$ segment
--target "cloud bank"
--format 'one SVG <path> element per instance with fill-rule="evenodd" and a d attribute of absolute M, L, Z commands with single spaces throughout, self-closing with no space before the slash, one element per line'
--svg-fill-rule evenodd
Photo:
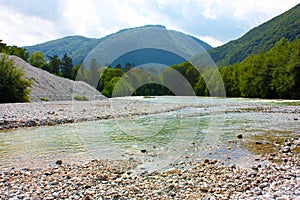
<path fill-rule="evenodd" d="M 103 0 L 99 1 L 95 0 L 45 0 L 41 1 L 33 0 L 0 0 L 0 39 L 9 45 L 28 46 L 59 38 L 70 35 L 82 35 L 88 37 L 100 38 L 124 28 L 135 27 L 150 24 L 159 24 L 164 25 L 169 29 L 173 29 L 193 35 L 214 46 L 218 46 L 239 37 L 252 28 L 286 11 L 299 3 L 299 0 L 263 0 L 244 1 L 236 0 L 140 0 Z"/>

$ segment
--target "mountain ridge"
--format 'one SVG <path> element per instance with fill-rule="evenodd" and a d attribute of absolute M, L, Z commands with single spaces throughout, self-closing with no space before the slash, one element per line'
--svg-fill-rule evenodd
<path fill-rule="evenodd" d="M 281 38 L 285 38 L 290 41 L 294 41 L 295 39 L 300 37 L 300 4 L 299 4 L 289 10 L 254 28 L 250 30 L 238 39 L 230 41 L 222 46 L 214 48 L 208 51 L 211 56 L 218 66 L 223 66 L 230 65 L 241 62 L 244 59 L 251 54 L 256 54 L 263 53 L 271 49 Z"/>
<path fill-rule="evenodd" d="M 67 36 L 53 40 L 31 46 L 24 46 L 25 49 L 32 54 L 33 52 L 38 51 L 42 52 L 46 56 L 52 56 L 56 54 L 61 58 L 66 52 L 73 60 L 74 65 L 81 63 L 91 50 L 92 50 L 99 44 L 103 41 L 110 38 L 114 37 L 119 34 L 133 30 L 145 28 L 150 27 L 155 27 L 165 29 L 167 30 L 165 26 L 161 25 L 146 25 L 142 26 L 122 29 L 114 33 L 108 35 L 101 38 L 90 38 L 83 36 L 78 35 L 72 36 Z M 212 46 L 197 38 L 197 37 L 180 32 L 181 33 L 189 37 L 198 43 L 206 50 L 212 49 Z"/>

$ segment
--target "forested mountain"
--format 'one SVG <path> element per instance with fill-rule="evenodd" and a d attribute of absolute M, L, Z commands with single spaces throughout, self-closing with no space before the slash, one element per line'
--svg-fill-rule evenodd
<path fill-rule="evenodd" d="M 263 53 L 267 51 L 273 47 L 281 38 L 285 38 L 293 42 L 296 38 L 300 38 L 300 3 L 298 5 L 286 12 L 268 21 L 257 27 L 252 29 L 239 39 L 231 41 L 227 43 L 222 46 L 215 48 L 209 51 L 211 56 L 218 66 L 224 66 L 239 63 L 251 54 Z"/>
<path fill-rule="evenodd" d="M 158 25 L 147 25 L 142 27 L 130 28 L 121 30 L 115 33 L 99 39 L 92 38 L 88 38 L 81 36 L 70 36 L 40 44 L 25 47 L 28 52 L 32 53 L 36 51 L 42 52 L 45 56 L 52 56 L 57 55 L 62 58 L 66 52 L 72 58 L 74 66 L 82 62 L 89 52 L 93 49 L 100 43 L 106 40 L 112 40 L 120 35 L 125 35 L 129 36 L 134 33 L 138 30 L 140 31 L 140 35 L 136 40 L 142 41 L 144 37 L 149 34 L 149 27 L 157 28 L 157 30 L 168 30 L 164 26 Z M 181 33 L 182 34 L 188 36 L 202 46 L 206 51 L 212 48 L 210 45 L 192 36 Z M 157 39 L 159 40 L 159 36 Z M 163 31 L 160 32 L 163 33 Z"/>
<path fill-rule="evenodd" d="M 39 44 L 33 46 L 29 46 L 25 47 L 27 51 L 31 53 L 31 54 L 36 51 L 42 52 L 45 56 L 50 56 L 59 55 L 57 56 L 62 57 L 67 53 L 73 60 L 73 64 L 75 65 L 81 63 L 89 52 L 92 49 L 96 46 L 97 46 L 100 41 L 100 39 L 91 38 L 87 38 L 82 36 L 69 36 L 60 39 L 49 41 L 45 43 Z"/>

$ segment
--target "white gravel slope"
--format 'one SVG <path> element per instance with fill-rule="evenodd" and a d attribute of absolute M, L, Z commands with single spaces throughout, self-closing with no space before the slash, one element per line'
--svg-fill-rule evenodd
<path fill-rule="evenodd" d="M 32 66 L 20 58 L 16 56 L 9 56 L 20 68 L 24 70 L 26 78 L 31 79 L 33 82 L 31 90 L 30 97 L 31 101 L 40 101 L 40 97 L 45 97 L 52 101 L 57 101 L 72 100 L 72 96 L 73 97 L 77 95 L 85 96 L 91 100 L 106 98 L 102 94 L 92 87 L 86 83 L 81 81 L 75 81 L 65 78 L 59 77 L 50 73 L 46 71 Z"/>

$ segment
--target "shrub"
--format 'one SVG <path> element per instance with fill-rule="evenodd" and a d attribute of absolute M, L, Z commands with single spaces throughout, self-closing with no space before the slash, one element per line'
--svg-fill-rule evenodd
<path fill-rule="evenodd" d="M 74 98 L 75 100 L 80 101 L 88 101 L 89 99 L 85 96 L 76 95 Z"/>
<path fill-rule="evenodd" d="M 40 97 L 40 100 L 43 101 L 49 101 L 49 98 L 45 97 Z"/>
<path fill-rule="evenodd" d="M 1 56 L 0 54 L 0 102 L 3 103 L 25 102 L 26 102 L 30 100 L 29 96 L 30 90 L 28 89 L 31 85 L 31 81 L 25 78 L 24 76 L 24 72 L 17 68 L 18 67 L 14 64 L 12 59 L 9 59 L 7 55 L 2 54 Z"/>

